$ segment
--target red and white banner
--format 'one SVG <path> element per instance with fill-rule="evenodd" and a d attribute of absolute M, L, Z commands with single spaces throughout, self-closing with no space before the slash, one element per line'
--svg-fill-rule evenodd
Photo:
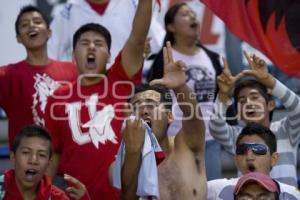
<path fill-rule="evenodd" d="M 229 29 L 236 35 L 263 53 L 277 66 L 284 72 L 289 75 L 300 77 L 300 28 L 299 24 L 300 18 L 300 1 L 284 0 L 205 0 L 201 0 L 204 4 L 214 12 L 217 16 L 221 18 Z"/>

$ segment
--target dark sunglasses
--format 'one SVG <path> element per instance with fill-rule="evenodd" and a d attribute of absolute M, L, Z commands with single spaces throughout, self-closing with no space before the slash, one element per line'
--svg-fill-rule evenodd
<path fill-rule="evenodd" d="M 250 143 L 242 143 L 238 145 L 237 144 L 236 151 L 236 155 L 242 155 L 246 154 L 248 150 L 250 150 L 257 155 L 263 155 L 267 154 L 268 150 L 269 150 L 268 146 L 264 144 Z"/>

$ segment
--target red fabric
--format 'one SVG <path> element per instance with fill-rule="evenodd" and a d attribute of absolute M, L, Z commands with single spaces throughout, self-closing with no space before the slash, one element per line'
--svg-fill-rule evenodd
<path fill-rule="evenodd" d="M 37 193 L 36 200 L 48 200 L 51 196 L 51 200 L 69 200 L 70 198 L 61 190 L 55 186 L 51 184 L 51 180 L 50 177 L 44 176 L 39 185 Z M 23 200 L 23 198 L 20 192 L 17 187 L 15 179 L 15 174 L 14 170 L 10 170 L 6 172 L 5 171 L 4 178 L 5 188 L 6 190 L 4 200 Z"/>
<path fill-rule="evenodd" d="M 263 53 L 277 66 L 284 72 L 290 75 L 300 77 L 300 41 L 299 37 L 300 31 L 298 23 L 300 19 L 300 1 L 282 1 L 260 0 L 223 0 L 222 2 L 218 0 L 200 0 L 209 8 L 224 21 L 227 26 L 233 33 L 259 50 Z"/>
<path fill-rule="evenodd" d="M 43 119 L 43 113 L 41 109 L 43 105 L 40 103 L 44 102 L 46 103 L 40 95 L 34 96 L 37 91 L 44 93 L 44 83 L 50 80 L 46 77 L 56 80 L 75 81 L 78 75 L 78 71 L 75 65 L 71 63 L 50 60 L 47 66 L 33 66 L 24 61 L 6 66 L 0 68 L 0 105 L 5 111 L 9 120 L 9 140 L 10 148 L 16 134 L 23 126 L 34 123 L 34 118 L 33 113 L 35 109 L 38 116 Z M 44 81 L 38 81 L 37 76 L 44 77 Z M 40 88 L 34 85 L 39 82 Z"/>
<path fill-rule="evenodd" d="M 99 199 L 108 200 L 119 199 L 119 191 L 112 187 L 109 182 L 108 175 L 108 169 L 110 165 L 114 160 L 118 150 L 121 139 L 120 131 L 124 114 L 121 109 L 126 101 L 133 88 L 123 84 L 117 84 L 115 90 L 113 86 L 117 81 L 122 81 L 129 80 L 121 64 L 121 54 L 119 54 L 114 64 L 107 73 L 107 81 L 102 81 L 97 84 L 89 86 L 81 86 L 76 83 L 73 86 L 73 93 L 71 88 L 62 88 L 56 92 L 57 95 L 70 94 L 72 95 L 65 100 L 51 99 L 46 110 L 48 114 L 61 118 L 63 120 L 55 120 L 49 116 L 46 117 L 46 126 L 52 135 L 55 150 L 61 154 L 60 160 L 60 164 L 58 172 L 61 175 L 66 173 L 77 178 L 85 184 L 89 192 L 91 199 Z M 98 149 L 90 138 L 91 128 L 82 126 L 93 118 L 86 103 L 90 96 L 98 93 L 96 111 L 101 111 L 104 106 L 111 105 L 115 108 L 115 118 L 111 121 L 111 125 L 114 131 L 116 138 L 116 143 L 110 140 L 103 142 L 99 142 Z M 79 105 L 75 118 L 77 118 L 76 126 L 79 130 L 79 138 L 74 127 L 68 118 L 69 117 L 67 109 L 68 104 Z M 141 79 L 141 69 L 132 80 L 135 84 L 139 84 Z M 113 95 L 113 90 L 119 95 L 126 96 L 122 99 L 117 98 Z M 53 107 L 54 103 L 62 102 L 61 104 Z M 80 139 L 87 136 L 85 143 Z M 83 95 L 79 95 L 78 88 Z M 102 135 L 107 133 L 106 129 Z M 100 97 L 103 93 L 107 93 L 101 97 Z M 51 112 L 51 106 L 53 109 Z"/>
<path fill-rule="evenodd" d="M 87 1 L 93 10 L 99 14 L 99 15 L 103 15 L 105 11 L 106 10 L 109 3 L 109 1 L 101 4 L 95 3 L 93 3 L 87 0 Z"/>
<path fill-rule="evenodd" d="M 157 166 L 164 160 L 166 156 L 164 152 L 162 151 L 160 152 L 155 152 L 155 155 Z"/>

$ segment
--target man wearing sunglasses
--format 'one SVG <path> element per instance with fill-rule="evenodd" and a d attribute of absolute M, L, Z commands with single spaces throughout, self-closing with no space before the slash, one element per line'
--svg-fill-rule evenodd
<path fill-rule="evenodd" d="M 243 128 L 236 141 L 236 146 L 234 159 L 237 167 L 243 176 L 249 173 L 257 172 L 262 173 L 269 176 L 270 171 L 277 163 L 279 159 L 279 155 L 277 151 L 277 141 L 275 136 L 273 132 L 268 128 L 264 126 L 257 123 L 250 123 Z M 213 180 L 208 182 L 208 200 L 225 200 L 234 199 L 234 189 L 238 181 L 238 178 L 234 178 L 230 179 L 219 179 Z M 280 190 L 279 200 L 295 200 L 300 199 L 300 194 L 296 187 L 285 184 L 279 181 L 276 181 Z"/>

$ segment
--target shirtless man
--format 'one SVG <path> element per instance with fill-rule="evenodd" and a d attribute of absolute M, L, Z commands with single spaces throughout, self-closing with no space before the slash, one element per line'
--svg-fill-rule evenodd
<path fill-rule="evenodd" d="M 204 159 L 205 125 L 201 119 L 202 115 L 197 103 L 196 99 L 185 84 L 186 79 L 184 70 L 185 66 L 181 61 L 174 62 L 172 56 L 170 43 L 167 43 L 167 47 L 164 48 L 164 64 L 165 62 L 164 77 L 161 79 L 152 81 L 149 85 L 137 87 L 134 95 L 130 102 L 133 106 L 134 112 L 138 119 L 134 120 L 127 120 L 123 136 L 125 143 L 125 159 L 122 171 L 122 185 L 123 199 L 139 199 L 136 194 L 137 188 L 137 179 L 141 161 L 141 150 L 143 146 L 145 130 L 141 120 L 143 120 L 150 126 L 166 156 L 166 157 L 158 167 L 158 178 L 160 199 L 165 200 L 187 199 L 191 200 L 196 199 L 206 199 L 206 193 L 207 189 Z M 184 118 L 182 127 L 174 139 L 167 136 L 167 129 L 173 118 L 171 111 L 172 100 L 168 89 L 173 89 L 177 97 L 177 100 L 183 113 Z M 159 84 L 164 86 L 156 85 Z"/>

